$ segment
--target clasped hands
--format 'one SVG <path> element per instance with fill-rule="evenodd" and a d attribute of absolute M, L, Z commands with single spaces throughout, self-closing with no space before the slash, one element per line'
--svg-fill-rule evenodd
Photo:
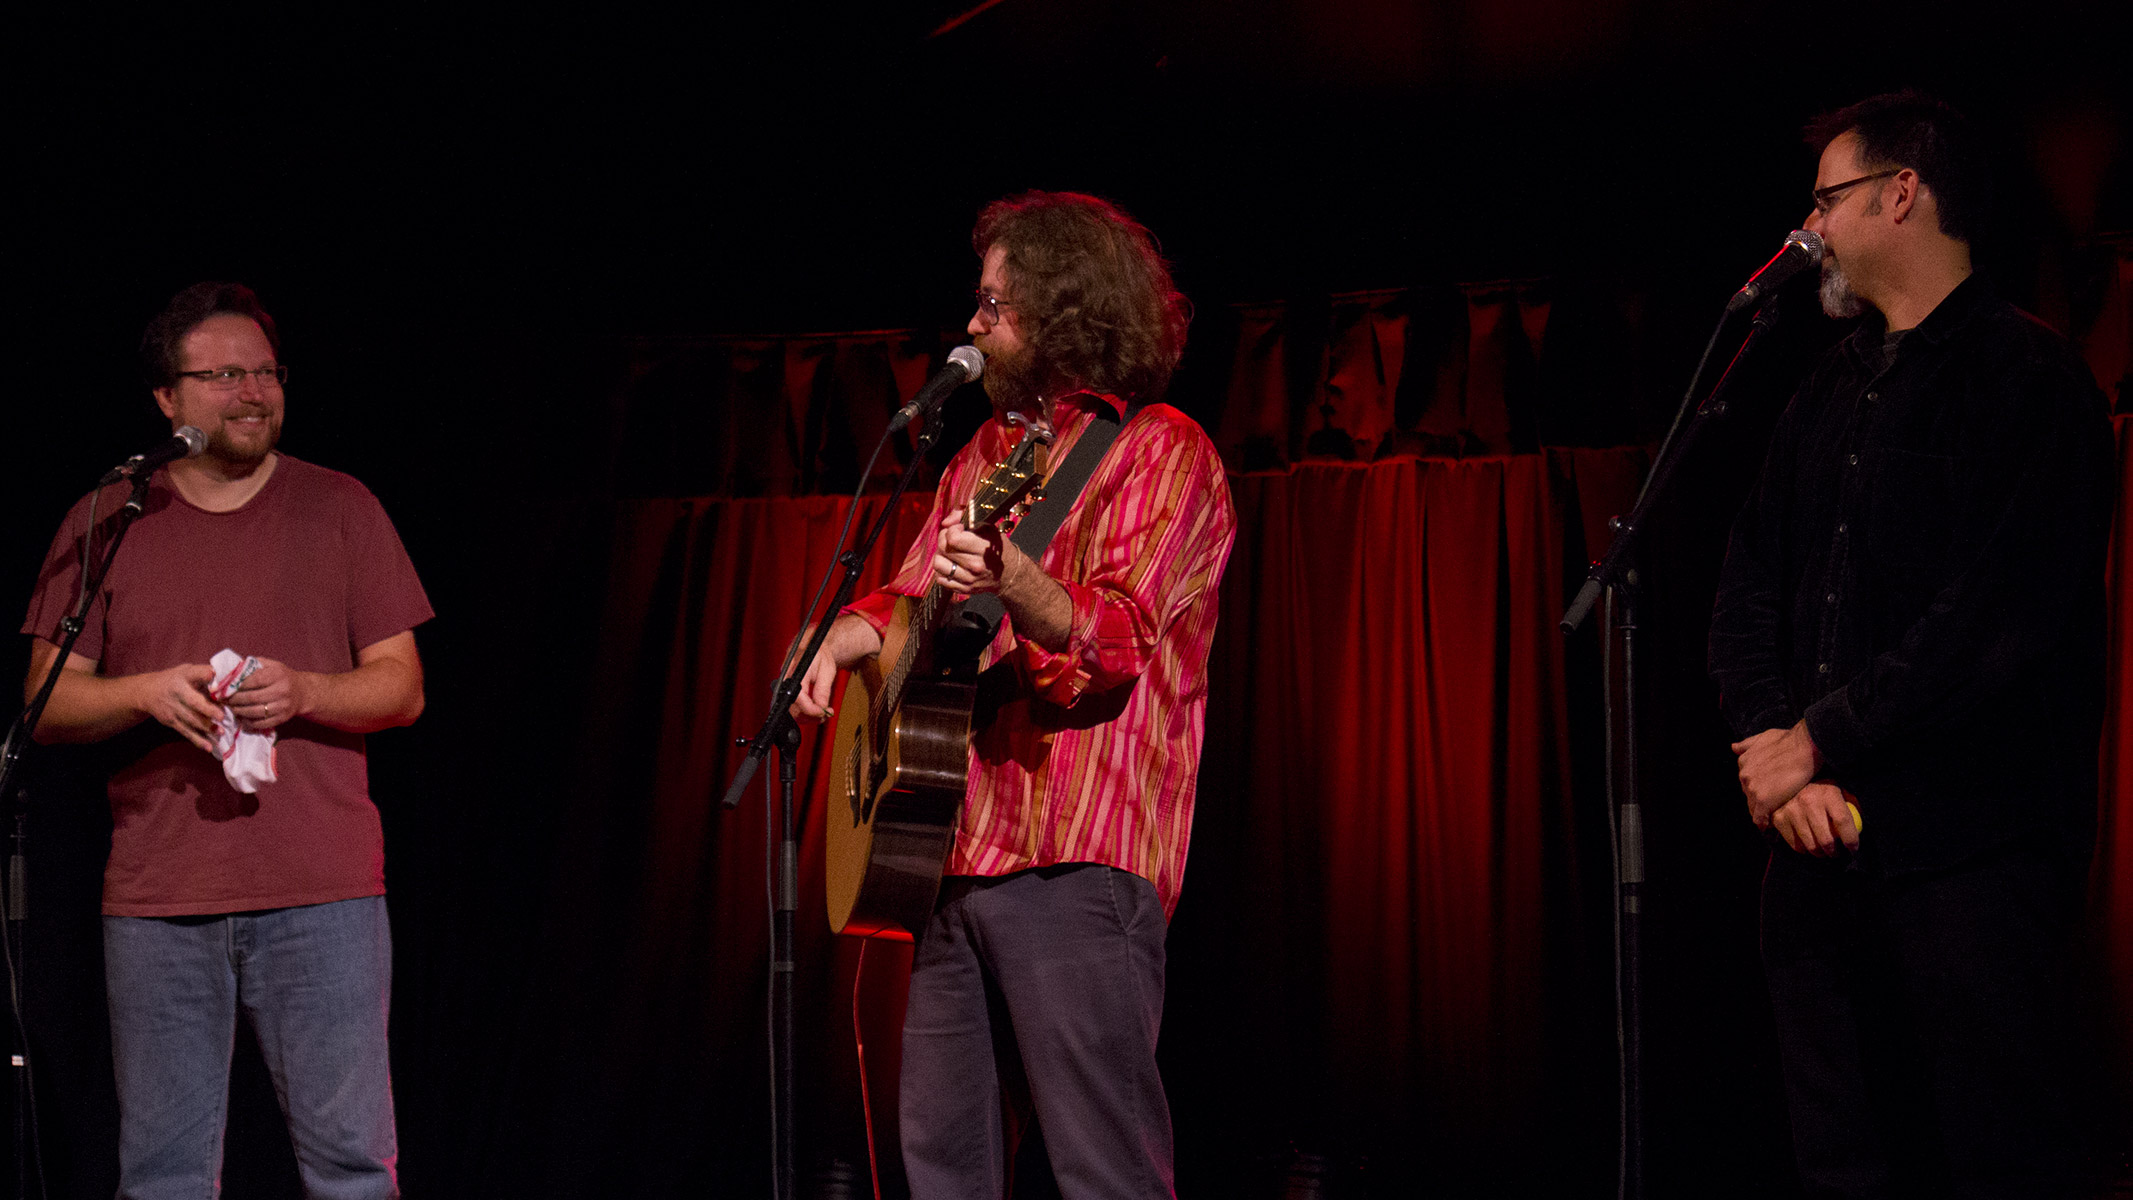
<path fill-rule="evenodd" d="M 1738 777 L 1752 820 L 1758 829 L 1775 830 L 1793 851 L 1833 858 L 1839 845 L 1856 852 L 1859 835 L 1840 787 L 1817 777 L 1823 764 L 1803 721 L 1787 729 L 1769 729 L 1730 746 L 1738 760 Z"/>
<path fill-rule="evenodd" d="M 260 659 L 260 666 L 235 693 L 219 704 L 210 695 L 215 671 L 206 664 L 182 664 L 145 676 L 147 691 L 142 707 L 147 714 L 211 755 L 216 753 L 215 730 L 223 705 L 228 705 L 243 731 L 264 734 L 304 712 L 307 693 L 304 675 L 273 659 Z"/>

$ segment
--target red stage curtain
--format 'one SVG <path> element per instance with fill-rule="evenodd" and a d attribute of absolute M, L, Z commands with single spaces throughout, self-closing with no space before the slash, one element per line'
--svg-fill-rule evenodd
<path fill-rule="evenodd" d="M 1206 1007 L 1173 1003 L 1170 1029 L 1200 1062 L 1219 1062 L 1225 1045 L 1261 1048 L 1265 1068 L 1238 1093 L 1198 1097 L 1235 1110 L 1262 1138 L 1376 1142 L 1421 1143 L 1476 1150 L 1531 1145 L 1544 1113 L 1544 1073 L 1575 1073 L 1550 1059 L 1551 1031 L 1573 1016 L 1581 958 L 1605 953 L 1606 927 L 1583 928 L 1574 840 L 1568 646 L 1555 625 L 1587 559 L 1600 553 L 1604 518 L 1626 507 L 1645 466 L 1642 452 L 1606 449 L 1475 459 L 1314 465 L 1232 478 L 1241 528 L 1224 589 L 1194 854 L 1172 944 L 1195 974 L 1173 984 L 1204 1004 L 1233 1006 L 1211 1035 Z M 1177 944 L 1191 936 L 1221 945 L 1222 953 Z"/>
<path fill-rule="evenodd" d="M 1315 465 L 1232 478 L 1241 526 L 1222 601 L 1194 857 L 1173 945 L 1176 1013 L 1215 993 L 1230 997 L 1220 1020 L 1186 1017 L 1167 1057 L 1182 1112 L 1249 1099 L 1270 1119 L 1310 1122 L 1325 1095 L 1344 1095 L 1377 1110 L 1427 1107 L 1473 1130 L 1531 1128 L 1549 1006 L 1565 1002 L 1547 948 L 1574 944 L 1557 926 L 1579 919 L 1558 872 L 1569 863 L 1570 711 L 1559 610 L 1607 515 L 1624 507 L 1644 467 L 1641 450 Z M 732 742 L 757 722 L 813 573 L 831 559 L 845 500 L 637 500 L 619 510 L 595 695 L 646 698 L 601 715 L 590 742 L 639 765 L 603 785 L 601 804 L 643 805 L 625 786 L 640 775 L 650 790 L 650 812 L 611 813 L 632 844 L 603 852 L 602 925 L 630 932 L 613 951 L 623 987 L 598 989 L 618 1073 L 654 1060 L 675 1016 L 700 1003 L 737 1056 L 759 1051 L 736 1012 L 758 1013 L 763 945 L 763 816 L 759 790 L 739 812 L 717 814 L 710 799 L 740 760 Z M 812 1093 L 834 1097 L 817 1130 L 835 1142 L 857 1113 L 847 1003 L 853 947 L 825 934 L 819 860 L 827 736 L 811 735 L 803 751 L 802 980 Z M 876 1123 L 893 1135 L 894 1045 L 907 954 L 886 945 L 869 954 Z M 1241 1069 L 1214 1031 L 1279 1048 L 1266 1063 L 1314 1064 L 1308 1104 L 1287 1070 Z M 864 582 L 878 583 L 924 520 L 924 497 L 904 502 Z M 709 975 L 675 988 L 677 953 Z"/>
<path fill-rule="evenodd" d="M 1231 476 L 1240 530 L 1223 590 L 1192 862 L 1171 939 L 1172 974 L 1164 1053 L 1183 1156 L 1238 1159 L 1282 1144 L 1402 1144 L 1508 1153 L 1611 1133 L 1604 979 L 1609 950 L 1603 840 L 1595 855 L 1597 694 L 1588 640 L 1576 654 L 1554 627 L 1567 594 L 1643 475 L 1642 450 L 1551 450 L 1535 455 L 1316 464 Z M 616 698 L 590 725 L 587 760 L 618 765 L 588 787 L 581 813 L 605 830 L 582 928 L 559 931 L 573 943 L 618 930 L 581 984 L 585 1019 L 607 1029 L 588 1095 L 609 1091 L 618 1128 L 659 1128 L 660 1094 L 628 1094 L 625 1081 L 658 1076 L 680 1028 L 717 1047 L 674 1088 L 759 1077 L 765 934 L 765 819 L 760 787 L 732 814 L 711 802 L 740 759 L 732 740 L 753 730 L 815 574 L 831 557 L 848 501 L 808 498 L 632 501 L 617 511 L 595 695 Z M 802 753 L 801 1027 L 808 1144 L 863 1163 L 849 1015 L 855 945 L 825 932 L 820 855 L 827 735 L 812 734 Z M 2113 702 L 2103 834 L 2094 894 L 2120 1012 L 2133 995 L 2133 672 L 2128 672 L 2129 510 L 2123 496 L 2113 564 Z M 869 951 L 864 1003 L 877 1130 L 893 1171 L 895 1051 L 907 950 L 882 944 Z M 923 522 L 925 497 L 903 503 L 862 584 L 880 582 Z M 2122 457 L 2133 425 L 2118 423 Z"/>
<path fill-rule="evenodd" d="M 1537 280 L 1331 295 L 1323 305 L 1258 304 L 1235 309 L 1236 341 L 1220 421 L 1212 432 L 1231 466 L 1247 468 L 1324 459 L 1374 459 L 1403 453 L 1496 454 L 1537 448 L 1536 370 L 1552 310 L 1548 284 Z"/>

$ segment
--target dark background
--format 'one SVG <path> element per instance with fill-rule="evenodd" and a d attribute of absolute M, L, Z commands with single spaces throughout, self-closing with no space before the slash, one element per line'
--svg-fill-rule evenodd
<path fill-rule="evenodd" d="M 572 756 L 598 611 L 599 504 L 633 491 L 628 462 L 603 451 L 624 336 L 960 326 L 976 271 L 967 228 L 985 200 L 1032 186 L 1097 191 L 1153 227 L 1211 327 L 1225 304 L 1373 287 L 1535 276 L 1650 295 L 1660 339 L 1581 434 L 1596 443 L 1654 437 L 1722 300 L 1804 216 L 1814 165 L 1797 132 L 1810 114 L 1906 83 L 1939 90 L 1974 113 L 2001 147 L 2006 203 L 1981 257 L 2004 291 L 2048 317 L 2065 310 L 2067 248 L 2130 221 L 2121 5 L 2044 2 L 1990 15 L 1658 0 L 1328 4 L 1007 0 L 942 33 L 961 5 L 812 5 L 652 19 L 594 10 L 567 17 L 75 15 L 24 26 L 8 71 L 12 378 L 0 595 L 25 596 L 57 519 L 95 474 L 164 432 L 132 362 L 141 326 L 173 291 L 205 277 L 248 281 L 280 320 L 292 376 L 286 448 L 365 479 L 395 516 L 441 616 L 421 633 L 432 705 L 422 724 L 373 743 L 400 954 L 394 1037 L 407 1182 L 417 1194 L 540 1193 L 528 1153 L 592 1100 L 568 1090 L 569 1014 L 511 1023 L 518 999 L 574 972 L 543 943 L 561 896 L 598 870 L 597 830 L 566 827 L 573 781 L 611 767 Z M 1754 847 L 1682 834 L 1653 850 L 1675 902 L 1656 922 L 1655 1171 L 1684 1185 L 1703 1164 L 1727 1161 L 1775 1195 L 1789 1187 L 1749 945 Z M 108 1064 L 101 1056 L 94 912 L 102 817 L 83 755 L 54 754 L 40 767 L 33 1018 L 42 1020 L 55 1196 L 109 1193 Z M 1699 595 L 1758 433 L 1750 420 L 1692 483 L 1669 612 L 1687 632 L 1654 652 L 1660 745 L 1703 736 Z M 1562 1138 L 1593 1195 L 1605 1187 L 1611 1117 Z M 232 1148 L 273 1142 L 275 1119 L 246 1075 Z M 232 1153 L 230 1195 L 273 1195 L 287 1180 Z M 1209 1158 L 1248 1152 L 1182 1142 L 1181 1181 L 1224 1177 Z M 742 1092 L 727 1108 L 752 1111 L 752 1074 L 658 1083 Z M 1832 332 L 1812 317 L 1787 334 L 1795 361 Z M 747 1136 L 676 1128 L 674 1141 L 751 1148 Z M 712 1158 L 707 1177 L 749 1179 L 758 1168 Z M 667 1194 L 649 1182 L 609 1194 Z"/>

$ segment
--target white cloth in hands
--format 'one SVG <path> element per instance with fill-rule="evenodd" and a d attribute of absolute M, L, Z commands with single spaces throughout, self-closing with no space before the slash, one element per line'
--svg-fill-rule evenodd
<path fill-rule="evenodd" d="M 216 751 L 221 760 L 226 777 L 233 787 L 244 793 L 255 793 L 261 784 L 276 782 L 275 761 L 276 732 L 256 733 L 242 730 L 230 707 L 224 704 L 216 726 Z M 215 674 L 210 689 L 210 697 L 219 702 L 228 699 L 261 664 L 259 658 L 240 655 L 226 647 L 211 657 L 210 665 Z"/>

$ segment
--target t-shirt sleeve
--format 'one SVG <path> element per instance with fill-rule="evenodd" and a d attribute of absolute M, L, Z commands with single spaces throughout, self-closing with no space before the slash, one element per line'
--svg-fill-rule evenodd
<path fill-rule="evenodd" d="M 61 524 L 38 573 L 21 631 L 58 645 L 65 639 L 60 623 L 77 605 L 82 579 L 82 534 L 88 515 L 89 496 L 85 496 L 75 504 Z M 74 646 L 73 652 L 91 660 L 102 658 L 104 601 L 100 598 L 90 610 L 84 632 Z M 99 507 L 99 513 L 115 513 L 123 498 L 124 489 L 116 489 L 120 498 Z M 96 542 L 101 551 L 112 528 L 108 518 L 100 521 L 105 527 Z"/>
<path fill-rule="evenodd" d="M 346 514 L 349 580 L 348 636 L 351 654 L 418 626 L 435 615 L 406 550 L 384 508 L 367 489 L 363 489 Z"/>

